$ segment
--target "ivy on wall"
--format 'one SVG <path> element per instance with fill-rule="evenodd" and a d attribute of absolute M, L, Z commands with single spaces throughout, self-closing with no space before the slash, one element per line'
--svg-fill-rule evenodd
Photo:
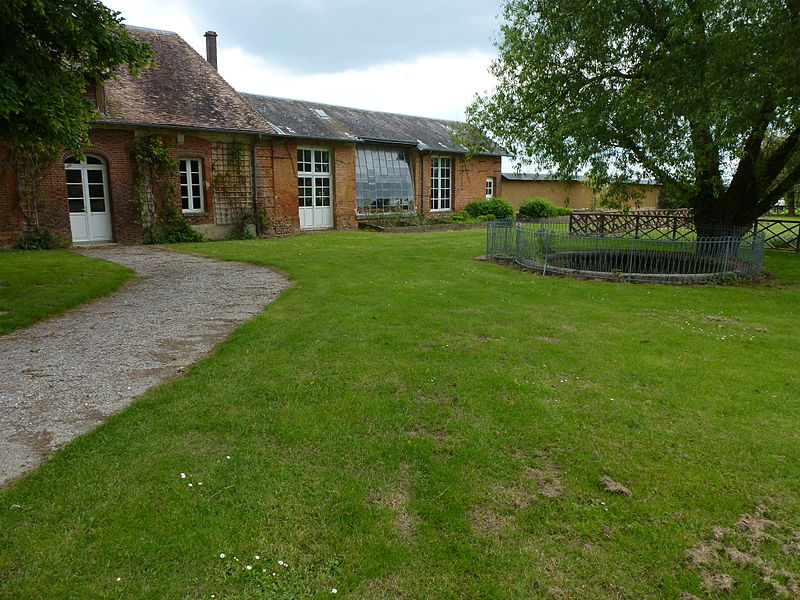
<path fill-rule="evenodd" d="M 204 236 L 191 228 L 189 221 L 180 213 L 175 201 L 176 183 L 178 165 L 161 138 L 154 135 L 147 135 L 136 139 L 130 149 L 130 156 L 134 164 L 134 203 L 138 210 L 137 220 L 143 229 L 146 243 L 173 243 L 191 241 L 201 241 Z M 160 199 L 156 199 L 154 193 L 154 184 L 158 185 L 162 193 Z"/>

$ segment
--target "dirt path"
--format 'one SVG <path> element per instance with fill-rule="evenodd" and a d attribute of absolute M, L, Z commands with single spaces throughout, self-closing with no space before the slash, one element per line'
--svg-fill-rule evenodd
<path fill-rule="evenodd" d="M 267 268 L 241 263 L 220 261 L 148 247 L 117 247 L 81 249 L 80 253 L 129 266 L 145 279 L 130 280 L 118 292 L 0 338 L 0 487 L 42 462 L 46 457 L 82 433 L 92 429 L 154 385 L 179 374 L 187 366 L 203 357 L 236 327 L 258 313 L 290 283 L 286 278 Z"/>

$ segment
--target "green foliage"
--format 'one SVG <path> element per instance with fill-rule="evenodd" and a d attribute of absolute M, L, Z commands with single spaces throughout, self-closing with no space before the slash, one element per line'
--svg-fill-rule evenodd
<path fill-rule="evenodd" d="M 47 250 L 65 248 L 70 245 L 70 241 L 59 235 L 47 230 L 40 230 L 42 231 L 27 232 L 15 243 L 14 248 L 21 250 Z"/>
<path fill-rule="evenodd" d="M 472 223 L 492 221 L 498 218 L 493 213 L 481 214 L 476 217 L 471 215 L 465 210 L 461 210 L 454 213 L 444 220 L 451 223 Z"/>
<path fill-rule="evenodd" d="M 94 0 L 14 0 L 0 3 L 0 21 L 2 28 L 0 43 L 0 137 L 12 149 L 37 152 L 65 147 L 77 153 L 85 141 L 89 126 L 96 114 L 95 106 L 84 94 L 88 80 L 100 81 L 116 75 L 119 65 L 125 65 L 134 74 L 141 68 L 151 64 L 149 47 L 134 40 L 125 29 L 118 14 Z"/>
<path fill-rule="evenodd" d="M 138 220 L 145 232 L 145 242 L 150 243 L 172 243 L 202 241 L 206 238 L 192 228 L 187 218 L 178 211 L 175 200 L 175 181 L 178 165 L 160 137 L 153 135 L 136 138 L 130 149 L 130 156 L 134 164 L 134 185 L 135 203 L 139 210 Z M 163 195 L 159 203 L 152 196 L 154 183 L 160 185 Z"/>
<path fill-rule="evenodd" d="M 232 240 L 252 240 L 257 239 L 257 236 L 253 233 L 249 231 L 234 231 L 226 238 Z"/>
<path fill-rule="evenodd" d="M 521 216 L 533 219 L 550 218 L 558 216 L 562 216 L 571 214 L 571 210 L 564 207 L 559 207 L 554 205 L 545 199 L 540 197 L 536 197 L 522 203 L 519 210 Z"/>
<path fill-rule="evenodd" d="M 796 52 L 800 31 L 798 0 L 732 0 L 636 2 L 617 0 L 588 4 L 583 0 L 506 0 L 498 58 L 491 69 L 499 82 L 494 93 L 477 99 L 467 111 L 471 126 L 488 131 L 518 158 L 535 160 L 541 166 L 566 175 L 587 169 L 602 185 L 652 177 L 662 183 L 677 204 L 692 206 L 697 224 L 748 226 L 800 180 L 800 53 Z"/>
<path fill-rule="evenodd" d="M 473 218 L 491 215 L 493 219 L 505 219 L 512 218 L 514 214 L 514 208 L 506 199 L 496 197 L 489 199 L 481 199 L 468 203 L 463 210 Z"/>
<path fill-rule="evenodd" d="M 163 202 L 161 213 L 157 222 L 151 233 L 150 243 L 172 243 L 195 242 L 205 241 L 205 236 L 192 228 L 190 223 L 186 217 L 180 213 L 174 201 L 168 198 Z"/>
<path fill-rule="evenodd" d="M 461 210 L 451 214 L 446 220 L 452 223 L 465 223 L 478 222 L 478 218 L 472 216 L 465 210 Z"/>

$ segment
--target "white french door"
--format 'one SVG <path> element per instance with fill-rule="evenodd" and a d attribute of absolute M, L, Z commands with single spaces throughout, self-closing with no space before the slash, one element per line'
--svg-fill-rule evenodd
<path fill-rule="evenodd" d="M 330 167 L 330 154 L 328 150 L 305 148 L 299 148 L 297 152 L 298 158 L 298 194 L 300 225 L 301 229 L 320 229 L 333 227 L 332 202 L 332 183 Z"/>
<path fill-rule="evenodd" d="M 72 239 L 74 242 L 97 241 L 112 241 L 111 215 L 109 210 L 107 176 L 105 166 L 99 157 L 87 156 L 79 161 L 72 156 L 65 160 L 65 173 Z"/>

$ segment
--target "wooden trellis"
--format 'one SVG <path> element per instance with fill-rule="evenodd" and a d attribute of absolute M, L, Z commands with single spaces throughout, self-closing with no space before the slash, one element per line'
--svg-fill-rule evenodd
<path fill-rule="evenodd" d="M 611 237 L 631 236 L 635 238 L 685 240 L 694 240 L 697 234 L 690 211 L 632 211 L 627 213 L 619 212 L 575 212 L 570 217 L 570 233 L 576 235 Z M 786 249 L 800 252 L 800 221 L 777 219 L 760 219 L 753 227 L 753 233 L 764 232 L 766 240 L 766 247 L 776 249 Z"/>
<path fill-rule="evenodd" d="M 248 156 L 248 148 L 239 141 L 231 142 L 213 142 L 212 147 L 212 171 L 215 196 L 214 208 L 216 224 L 235 224 L 240 222 L 245 214 L 252 212 L 252 176 Z"/>
<path fill-rule="evenodd" d="M 694 238 L 694 227 L 691 216 L 685 211 L 680 213 L 665 211 L 637 211 L 635 212 L 575 212 L 570 217 L 570 233 L 578 235 L 601 236 L 609 237 L 622 236 L 633 236 L 638 238 L 682 240 Z"/>
<path fill-rule="evenodd" d="M 790 249 L 796 252 L 800 252 L 800 221 L 785 220 L 779 219 L 759 219 L 757 231 L 765 233 L 765 243 L 766 247 L 777 249 Z"/>

